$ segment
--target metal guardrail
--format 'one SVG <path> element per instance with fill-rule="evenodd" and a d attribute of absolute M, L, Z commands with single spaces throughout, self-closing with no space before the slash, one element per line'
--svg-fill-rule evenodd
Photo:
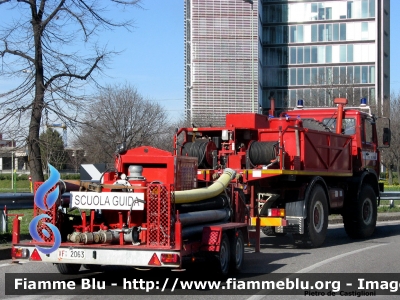
<path fill-rule="evenodd" d="M 400 192 L 396 192 L 394 191 L 392 192 L 386 192 L 380 193 L 380 200 L 388 200 L 390 201 L 389 205 L 391 208 L 394 207 L 394 200 L 400 200 Z"/>
<path fill-rule="evenodd" d="M 34 200 L 34 194 L 32 193 L 3 193 L 1 194 L 0 195 L 0 209 L 3 209 L 5 205 L 6 206 L 8 210 L 28 209 L 33 208 Z"/>
<path fill-rule="evenodd" d="M 0 193 L 0 233 L 8 232 L 8 218 L 6 212 L 10 210 L 33 209 L 34 207 L 34 193 Z M 64 193 L 61 198 L 69 198 L 70 194 L 68 193 Z"/>
<path fill-rule="evenodd" d="M 34 193 L 0 193 L 0 231 L 3 233 L 8 231 L 8 219 L 5 211 L 8 210 L 33 209 L 34 205 Z M 390 200 L 390 207 L 394 207 L 394 200 L 400 200 L 400 192 L 385 192 L 380 194 L 380 200 Z M 65 198 L 69 197 L 70 193 L 66 193 L 61 196 Z"/>

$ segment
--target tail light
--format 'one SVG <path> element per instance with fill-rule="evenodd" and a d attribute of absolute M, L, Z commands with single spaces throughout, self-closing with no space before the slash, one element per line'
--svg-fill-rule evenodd
<path fill-rule="evenodd" d="M 180 258 L 178 254 L 161 254 L 161 262 L 167 264 L 178 264 L 180 262 Z"/>
<path fill-rule="evenodd" d="M 11 257 L 14 258 L 28 258 L 29 256 L 29 249 L 24 248 L 20 248 L 12 247 L 11 250 Z"/>
<path fill-rule="evenodd" d="M 268 216 L 273 217 L 284 217 L 285 215 L 285 209 L 273 208 L 272 209 L 268 209 Z"/>

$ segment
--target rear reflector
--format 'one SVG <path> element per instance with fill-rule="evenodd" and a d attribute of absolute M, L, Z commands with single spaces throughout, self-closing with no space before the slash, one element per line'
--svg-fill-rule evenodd
<path fill-rule="evenodd" d="M 34 249 L 30 258 L 30 260 L 37 261 L 42 261 L 41 257 L 37 249 Z"/>
<path fill-rule="evenodd" d="M 161 266 L 161 263 L 158 257 L 157 257 L 156 253 L 154 253 L 150 260 L 148 264 L 149 265 Z"/>
<path fill-rule="evenodd" d="M 171 263 L 176 264 L 180 262 L 180 258 L 178 254 L 161 254 L 161 262 L 166 264 Z"/>
<path fill-rule="evenodd" d="M 268 210 L 268 216 L 273 217 L 284 217 L 285 215 L 285 209 L 284 209 L 273 208 Z"/>

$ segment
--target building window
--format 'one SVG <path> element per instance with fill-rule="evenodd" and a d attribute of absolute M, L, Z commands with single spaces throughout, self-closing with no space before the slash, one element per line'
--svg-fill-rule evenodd
<path fill-rule="evenodd" d="M 332 24 L 327 24 L 326 27 L 326 40 L 328 41 L 332 41 L 333 34 L 332 33 Z"/>
<path fill-rule="evenodd" d="M 292 43 L 296 43 L 297 41 L 297 39 L 296 26 L 290 26 L 290 42 Z"/>
<path fill-rule="evenodd" d="M 355 66 L 354 69 L 354 83 L 359 83 L 361 82 L 360 73 L 360 66 Z"/>
<path fill-rule="evenodd" d="M 375 81 L 375 68 L 374 66 L 370 66 L 369 69 L 369 83 L 373 83 L 374 85 Z"/>
<path fill-rule="evenodd" d="M 304 47 L 304 62 L 305 64 L 309 64 L 310 62 L 310 48 L 311 47 L 308 46 Z"/>
<path fill-rule="evenodd" d="M 296 70 L 295 68 L 291 68 L 290 71 L 290 85 L 296 85 Z"/>
<path fill-rule="evenodd" d="M 326 63 L 331 63 L 332 61 L 332 46 L 328 46 L 324 47 L 326 48 Z"/>
<path fill-rule="evenodd" d="M 301 85 L 305 84 L 303 82 L 303 68 L 298 68 L 297 71 L 297 85 Z"/>
<path fill-rule="evenodd" d="M 311 19 L 313 20 L 317 20 L 318 12 L 318 4 L 316 3 L 312 3 L 311 6 Z"/>
<path fill-rule="evenodd" d="M 302 43 L 303 41 L 303 25 L 298 25 L 297 28 L 297 42 Z"/>
<path fill-rule="evenodd" d="M 326 78 L 325 69 L 324 67 L 319 67 L 318 70 L 318 81 L 315 83 L 320 84 L 325 84 L 326 79 L 324 78 Z"/>
<path fill-rule="evenodd" d="M 375 0 L 369 0 L 369 17 L 373 18 L 374 16 L 375 18 Z"/>
<path fill-rule="evenodd" d="M 348 1 L 347 4 L 347 18 L 350 19 L 352 18 L 353 2 L 354 1 Z"/>
<path fill-rule="evenodd" d="M 345 41 L 346 39 L 346 23 L 341 23 L 340 26 L 340 39 L 341 41 Z"/>
<path fill-rule="evenodd" d="M 317 46 L 312 46 L 311 49 L 311 63 L 317 63 L 318 59 L 317 48 Z"/>
<path fill-rule="evenodd" d="M 361 17 L 363 18 L 367 18 L 368 16 L 368 2 L 370 1 L 366 0 L 362 0 L 361 5 Z"/>
<path fill-rule="evenodd" d="M 339 84 L 339 67 L 333 67 L 333 75 L 332 73 L 333 84 Z"/>
<path fill-rule="evenodd" d="M 303 64 L 303 47 L 297 47 L 297 63 L 299 64 Z"/>
<path fill-rule="evenodd" d="M 304 68 L 304 85 L 310 85 L 311 82 L 310 77 L 311 76 L 310 72 L 310 68 Z"/>
<path fill-rule="evenodd" d="M 344 66 L 342 67 L 340 67 L 340 83 L 342 84 L 346 84 L 347 77 L 346 74 L 346 67 Z"/>
<path fill-rule="evenodd" d="M 311 68 L 311 83 L 313 84 L 317 84 L 318 82 L 318 69 L 316 68 Z"/>
<path fill-rule="evenodd" d="M 338 41 L 339 39 L 339 24 L 333 24 L 333 41 Z"/>
<path fill-rule="evenodd" d="M 346 61 L 346 45 L 340 45 L 340 61 L 341 63 L 345 63 Z"/>
<path fill-rule="evenodd" d="M 368 22 L 362 22 L 361 25 L 361 40 L 367 40 L 369 38 L 368 27 Z"/>
<path fill-rule="evenodd" d="M 318 40 L 318 29 L 317 25 L 311 25 L 311 41 L 313 42 L 317 42 Z"/>
<path fill-rule="evenodd" d="M 318 24 L 318 41 L 322 42 L 322 41 L 326 40 L 324 39 L 325 37 L 324 24 L 320 24 L 319 26 Z"/>
<path fill-rule="evenodd" d="M 291 47 L 290 50 L 290 64 L 296 64 L 296 47 Z"/>
<path fill-rule="evenodd" d="M 353 62 L 353 45 L 347 45 L 347 62 Z"/>
<path fill-rule="evenodd" d="M 353 66 L 348 66 L 347 69 L 347 82 L 350 84 L 352 84 L 354 79 L 353 76 Z"/>
<path fill-rule="evenodd" d="M 368 67 L 366 66 L 362 66 L 362 83 L 368 83 Z"/>

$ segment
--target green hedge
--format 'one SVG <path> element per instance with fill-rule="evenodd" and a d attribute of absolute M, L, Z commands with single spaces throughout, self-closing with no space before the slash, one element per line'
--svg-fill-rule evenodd
<path fill-rule="evenodd" d="M 29 175 L 27 174 L 16 174 L 16 180 L 18 181 L 23 180 L 27 180 L 29 179 Z M 0 174 L 0 180 L 11 180 L 11 174 Z M 15 181 L 15 176 L 14 179 Z"/>

